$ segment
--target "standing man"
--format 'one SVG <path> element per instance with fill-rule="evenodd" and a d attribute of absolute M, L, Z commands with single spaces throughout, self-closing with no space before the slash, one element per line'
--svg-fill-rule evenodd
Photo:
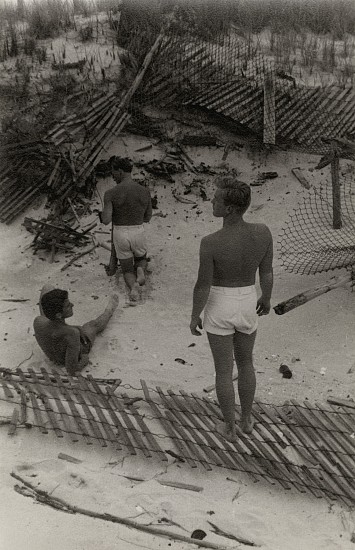
<path fill-rule="evenodd" d="M 193 294 L 193 306 L 190 327 L 192 334 L 197 336 L 201 334 L 198 329 L 202 327 L 201 312 L 205 308 L 203 325 L 206 330 L 214 361 L 216 374 L 216 392 L 224 420 L 223 435 L 232 441 L 235 437 L 235 396 L 233 384 L 233 354 L 238 368 L 238 390 L 241 408 L 241 427 L 244 433 L 251 433 L 253 428 L 252 411 L 256 382 L 252 354 L 255 341 L 257 325 L 257 315 L 267 315 L 270 310 L 270 302 L 273 284 L 273 244 L 271 232 L 264 224 L 248 223 L 242 218 L 250 204 L 251 198 L 250 187 L 233 176 L 223 176 L 216 181 L 217 188 L 212 202 L 214 216 L 223 218 L 223 228 L 203 238 L 200 247 L 200 261 L 198 277 Z M 258 269 L 262 296 L 257 300 L 255 281 Z"/>
<path fill-rule="evenodd" d="M 117 257 L 120 263 L 125 281 L 129 289 L 130 299 L 134 302 L 138 300 L 140 286 L 145 284 L 145 271 L 147 264 L 147 246 L 143 223 L 148 223 L 152 216 L 152 209 L 151 198 L 149 190 L 133 180 L 131 176 L 132 166 L 131 161 L 126 158 L 115 158 L 112 163 L 112 176 L 116 183 L 116 187 L 107 191 L 104 196 L 104 208 L 100 219 L 106 225 L 112 222 L 113 226 L 112 237 Z"/>

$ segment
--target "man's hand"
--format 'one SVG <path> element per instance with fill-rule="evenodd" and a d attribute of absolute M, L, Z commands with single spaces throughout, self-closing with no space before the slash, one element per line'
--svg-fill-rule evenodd
<path fill-rule="evenodd" d="M 256 311 L 259 316 L 269 314 L 271 307 L 271 305 L 270 300 L 268 300 L 264 299 L 262 296 L 258 299 L 257 304 Z"/>
<path fill-rule="evenodd" d="M 202 321 L 200 317 L 196 317 L 198 318 L 191 318 L 190 326 L 190 330 L 193 335 L 197 336 L 201 336 L 201 332 L 198 329 L 202 330 Z"/>

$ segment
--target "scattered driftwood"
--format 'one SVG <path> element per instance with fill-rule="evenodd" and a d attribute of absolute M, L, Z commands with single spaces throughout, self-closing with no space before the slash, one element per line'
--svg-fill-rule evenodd
<path fill-rule="evenodd" d="M 179 161 L 175 162 L 168 162 L 162 159 L 162 160 L 153 159 L 153 160 L 147 162 L 141 161 L 136 163 L 136 165 L 145 169 L 149 173 L 159 178 L 165 179 L 170 183 L 175 182 L 171 175 L 181 172 L 185 170 L 183 163 Z"/>
<path fill-rule="evenodd" d="M 197 204 L 196 201 L 194 201 L 183 196 L 179 194 L 175 191 L 173 191 L 172 194 L 175 199 L 179 202 L 189 204 Z"/>
<path fill-rule="evenodd" d="M 17 407 L 15 407 L 13 411 L 12 418 L 11 416 L 10 426 L 8 431 L 8 435 L 10 436 L 15 434 L 16 430 L 19 420 L 19 411 Z"/>
<path fill-rule="evenodd" d="M 273 307 L 274 310 L 277 315 L 282 315 L 332 290 L 343 286 L 350 285 L 354 285 L 351 272 L 349 275 L 341 279 L 336 282 L 307 290 L 280 303 Z"/>
<path fill-rule="evenodd" d="M 88 234 L 88 229 L 84 232 L 77 231 L 66 224 L 60 221 L 56 223 L 49 223 L 48 221 L 36 220 L 26 217 L 23 223 L 24 227 L 31 233 L 35 235 L 32 245 L 36 253 L 39 249 L 49 250 L 51 253 L 51 259 L 52 261 L 57 250 L 71 251 L 76 247 L 85 246 L 91 238 Z"/>
<path fill-rule="evenodd" d="M 76 506 L 74 506 L 59 498 L 54 496 L 43 490 L 39 489 L 26 480 L 20 477 L 17 473 L 11 472 L 10 476 L 22 483 L 29 491 L 22 492 L 25 496 L 29 496 L 49 506 L 72 514 L 76 513 L 119 524 L 125 525 L 134 529 L 157 536 L 168 538 L 196 545 L 205 548 L 209 548 L 217 550 L 227 550 L 226 546 L 222 546 L 212 543 L 206 542 L 188 537 L 177 533 L 174 533 L 148 525 L 144 525 L 132 520 L 104 513 L 99 513 Z"/>
<path fill-rule="evenodd" d="M 309 183 L 303 174 L 300 168 L 293 168 L 291 171 L 293 174 L 298 180 L 304 188 L 309 189 L 311 188 L 311 184 Z"/>
<path fill-rule="evenodd" d="M 326 401 L 332 404 L 344 407 L 347 407 L 355 409 L 355 401 L 350 399 L 344 399 L 329 397 Z"/>
<path fill-rule="evenodd" d="M 208 393 L 214 390 L 216 386 L 214 383 L 213 385 L 211 385 L 205 388 L 203 388 L 203 391 L 206 393 Z M 233 381 L 237 380 L 238 379 L 238 375 L 236 375 L 233 377 Z"/>
<path fill-rule="evenodd" d="M 97 247 L 98 245 L 95 244 L 95 245 L 83 252 L 75 256 L 62 267 L 61 270 L 62 271 L 66 270 L 67 268 L 78 260 L 85 255 L 90 253 L 94 251 Z"/>
<path fill-rule="evenodd" d="M 217 144 L 217 139 L 215 136 L 207 135 L 188 135 L 188 134 L 183 136 L 181 140 L 181 144 L 191 146 L 216 146 Z"/>
<path fill-rule="evenodd" d="M 255 543 L 241 537 L 236 537 L 236 536 L 221 529 L 218 526 L 211 522 L 207 520 L 207 522 L 213 528 L 213 532 L 216 534 L 238 542 L 245 545 L 255 547 L 259 545 L 256 545 Z"/>
<path fill-rule="evenodd" d="M 30 300 L 28 299 L 1 299 L 1 301 L 12 302 L 26 302 Z"/>
<path fill-rule="evenodd" d="M 59 453 L 58 456 L 59 459 L 64 460 L 68 462 L 74 463 L 77 464 L 82 463 L 82 460 L 76 458 L 71 456 L 64 453 Z"/>
<path fill-rule="evenodd" d="M 160 484 L 164 486 L 168 486 L 192 491 L 197 492 L 202 492 L 204 487 L 173 481 L 155 479 Z M 148 481 L 146 479 L 138 477 L 128 476 L 122 476 L 130 480 L 142 482 Z"/>

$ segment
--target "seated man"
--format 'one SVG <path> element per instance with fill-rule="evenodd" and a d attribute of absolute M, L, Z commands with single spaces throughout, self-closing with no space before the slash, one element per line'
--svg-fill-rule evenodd
<path fill-rule="evenodd" d="M 41 315 L 35 318 L 34 325 L 35 337 L 41 349 L 49 359 L 58 364 L 65 366 L 70 375 L 74 375 L 88 364 L 88 356 L 97 334 L 104 330 L 118 305 L 118 295 L 112 295 L 105 310 L 99 317 L 80 326 L 71 326 L 66 324 L 65 319 L 73 315 L 73 305 L 69 300 L 67 291 L 50 287 L 42 289 L 39 306 Z"/>

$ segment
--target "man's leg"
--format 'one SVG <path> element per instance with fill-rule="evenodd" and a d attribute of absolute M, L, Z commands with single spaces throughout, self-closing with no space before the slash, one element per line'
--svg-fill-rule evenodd
<path fill-rule="evenodd" d="M 135 257 L 135 259 L 134 259 L 137 275 L 137 281 L 140 286 L 144 285 L 145 283 L 145 273 L 147 265 L 147 264 L 146 254 L 144 257 Z"/>
<path fill-rule="evenodd" d="M 228 439 L 235 439 L 235 395 L 233 383 L 233 334 L 224 336 L 214 334 L 207 332 L 207 334 L 215 365 L 216 379 L 216 391 L 217 397 L 225 423 L 225 434 Z"/>
<path fill-rule="evenodd" d="M 251 433 L 253 426 L 253 421 L 251 416 L 252 410 L 252 406 L 255 394 L 256 384 L 256 380 L 252 356 L 256 335 L 256 331 L 249 335 L 241 332 L 236 332 L 233 339 L 234 349 L 234 355 L 238 370 L 238 391 L 241 408 L 241 424 L 242 430 L 246 433 Z"/>
<path fill-rule="evenodd" d="M 126 259 L 119 259 L 122 270 L 125 282 L 129 289 L 129 293 L 131 301 L 137 301 L 139 297 L 139 285 L 137 281 L 137 278 L 134 271 L 134 259 L 133 257 Z"/>
<path fill-rule="evenodd" d="M 90 321 L 86 323 L 80 327 L 78 327 L 81 332 L 90 339 L 92 345 L 97 335 L 105 329 L 109 321 L 117 307 L 119 302 L 119 298 L 117 294 L 113 294 L 110 298 L 106 307 L 103 313 L 95 319 Z"/>

